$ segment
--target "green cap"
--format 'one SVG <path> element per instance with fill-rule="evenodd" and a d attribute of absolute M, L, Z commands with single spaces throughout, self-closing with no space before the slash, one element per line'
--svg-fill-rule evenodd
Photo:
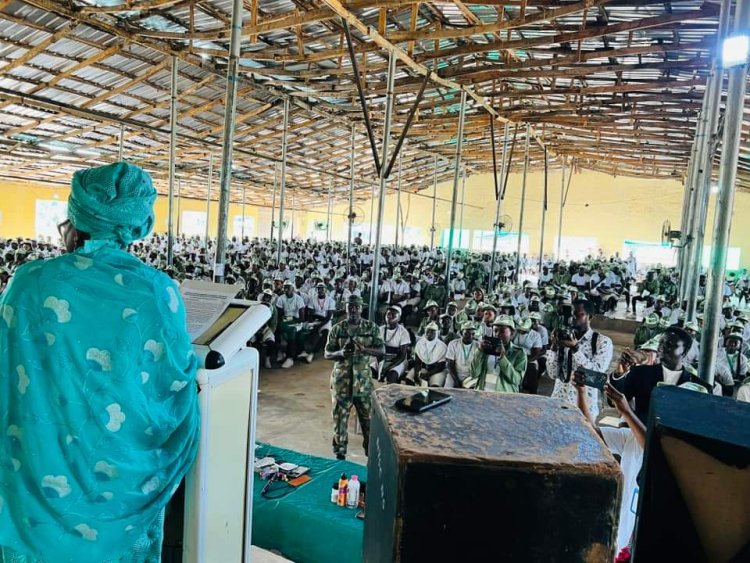
<path fill-rule="evenodd" d="M 514 330 L 516 327 L 513 318 L 508 315 L 500 315 L 493 321 L 493 326 L 506 326 Z"/>

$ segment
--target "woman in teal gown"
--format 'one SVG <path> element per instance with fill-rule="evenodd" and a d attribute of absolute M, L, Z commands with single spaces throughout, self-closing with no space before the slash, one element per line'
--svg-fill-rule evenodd
<path fill-rule="evenodd" d="M 73 177 L 67 220 L 60 229 L 69 253 L 43 262 L 33 262 L 18 269 L 0 302 L 0 563 L 149 562 L 160 560 L 164 508 L 194 460 L 197 449 L 199 426 L 195 373 L 197 364 L 186 329 L 185 311 L 178 289 L 167 276 L 143 264 L 125 251 L 129 244 L 148 235 L 153 227 L 156 192 L 146 172 L 124 162 L 77 172 Z"/>

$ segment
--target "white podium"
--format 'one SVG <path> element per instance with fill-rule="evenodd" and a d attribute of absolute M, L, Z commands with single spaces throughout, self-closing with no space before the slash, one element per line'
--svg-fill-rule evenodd
<path fill-rule="evenodd" d="M 228 563 L 250 562 L 251 545 L 255 434 L 259 363 L 258 351 L 244 345 L 270 317 L 270 310 L 265 306 L 251 302 L 234 300 L 204 334 L 194 340 L 195 349 L 204 366 L 197 373 L 201 422 L 200 444 L 196 461 L 186 477 L 182 561 L 186 563 Z M 206 364 L 215 368 L 207 370 Z"/>

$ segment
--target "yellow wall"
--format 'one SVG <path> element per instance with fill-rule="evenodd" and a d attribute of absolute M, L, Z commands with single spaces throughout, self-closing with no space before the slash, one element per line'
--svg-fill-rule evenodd
<path fill-rule="evenodd" d="M 35 229 L 36 200 L 52 200 L 67 201 L 69 189 L 63 186 L 57 187 L 29 183 L 13 182 L 1 182 L 0 187 L 0 237 L 32 237 L 36 236 Z M 155 204 L 156 223 L 154 230 L 158 232 L 166 232 L 167 228 L 168 204 L 166 196 L 159 196 Z M 254 235 L 267 236 L 268 231 L 260 217 L 260 210 L 253 206 L 247 205 L 245 211 L 246 217 L 253 217 L 255 221 Z M 180 204 L 180 211 L 198 211 L 205 212 L 206 201 L 183 198 Z M 210 230 L 215 234 L 218 218 L 218 204 L 213 200 L 210 210 Z M 242 215 L 241 204 L 231 204 L 229 214 L 229 229 L 231 234 L 234 218 Z"/>
<path fill-rule="evenodd" d="M 607 254 L 621 251 L 624 240 L 659 241 L 662 222 L 669 218 L 675 230 L 679 227 L 683 186 L 677 181 L 617 177 L 591 172 L 574 173 L 564 213 L 563 236 L 589 236 L 598 238 L 598 245 Z M 68 188 L 4 181 L 0 186 L 0 237 L 34 237 L 35 203 L 37 199 L 67 199 Z M 464 228 L 471 230 L 492 230 L 495 208 L 494 189 L 491 174 L 470 176 L 466 183 L 466 206 L 464 214 Z M 543 192 L 543 174 L 538 172 L 528 175 L 526 205 L 523 232 L 530 237 L 529 245 L 531 254 L 538 254 Z M 432 204 L 431 198 L 405 194 L 402 199 L 403 212 L 408 214 L 407 224 L 420 230 L 420 237 L 407 243 L 429 244 Z M 730 244 L 741 248 L 741 265 L 750 265 L 750 224 L 744 220 L 750 213 L 750 193 L 739 192 L 735 200 L 735 212 Z M 560 170 L 552 170 L 549 175 L 549 189 L 545 252 L 553 253 L 557 230 L 560 196 Z M 513 230 L 518 231 L 522 176 L 514 173 L 509 179 L 504 209 L 513 219 Z M 314 210 L 298 211 L 295 215 L 295 236 L 308 237 L 313 231 L 313 221 L 325 219 L 325 204 Z M 452 181 L 438 185 L 438 201 L 436 209 L 436 222 L 445 229 L 449 224 Z M 269 236 L 270 210 L 247 205 L 246 216 L 255 218 L 253 236 Z M 395 221 L 396 195 L 389 192 L 386 202 L 384 223 L 389 232 L 384 244 L 392 244 Z M 335 239 L 344 240 L 346 236 L 346 205 L 335 206 L 332 232 Z M 167 203 L 165 197 L 159 197 L 156 206 L 156 231 L 166 232 Z M 368 233 L 370 218 L 370 201 L 356 203 L 364 212 L 363 225 L 354 230 Z M 205 211 L 205 201 L 182 199 L 181 210 Z M 215 234 L 218 206 L 214 200 L 211 206 L 211 232 Z M 230 210 L 230 234 L 234 217 L 241 215 L 241 206 L 232 203 Z M 713 219 L 713 195 L 708 217 L 708 236 L 709 240 Z M 287 204 L 286 218 L 292 213 Z M 436 233 L 436 243 L 440 241 L 440 233 Z M 431 189 L 422 194 L 431 195 Z"/>
<path fill-rule="evenodd" d="M 661 228 L 665 219 L 669 219 L 674 230 L 679 229 L 683 187 L 679 181 L 617 177 L 588 171 L 574 174 L 564 212 L 562 236 L 581 236 L 596 237 L 600 248 L 607 254 L 621 252 L 624 240 L 659 241 Z M 494 187 L 491 174 L 467 177 L 464 229 L 492 230 L 495 210 Z M 539 172 L 528 174 L 523 233 L 529 236 L 530 254 L 538 255 L 540 241 L 544 176 Z M 750 193 L 738 192 L 735 201 L 734 221 L 729 245 L 741 247 L 741 265 L 750 265 L 750 225 L 744 219 L 750 215 Z M 560 200 L 561 175 L 558 169 L 550 171 L 548 178 L 548 205 L 544 252 L 553 254 L 557 234 Z M 407 225 L 421 229 L 421 238 L 413 243 L 429 243 L 432 207 L 432 199 L 401 195 L 404 212 L 411 201 Z M 513 218 L 513 231 L 518 231 L 521 200 L 522 174 L 513 174 L 509 179 L 503 211 Z M 333 231 L 336 238 L 346 238 L 346 206 L 336 206 Z M 450 201 L 437 201 L 436 222 L 444 229 L 450 224 Z M 386 200 L 384 225 L 394 226 L 396 213 L 396 195 L 389 193 Z M 452 181 L 438 185 L 437 197 L 450 200 L 452 194 Z M 364 225 L 355 230 L 369 232 L 369 202 L 356 204 L 365 211 Z M 712 195 L 708 216 L 707 245 L 711 236 L 714 196 Z M 459 224 L 460 206 L 456 218 L 456 230 Z M 394 236 L 390 235 L 385 243 L 392 244 Z M 426 190 L 425 194 L 431 195 L 432 190 Z M 436 243 L 441 239 L 436 232 Z"/>

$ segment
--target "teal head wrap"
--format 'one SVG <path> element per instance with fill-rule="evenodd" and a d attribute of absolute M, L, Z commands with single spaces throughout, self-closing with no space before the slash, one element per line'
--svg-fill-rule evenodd
<path fill-rule="evenodd" d="M 148 174 L 137 166 L 123 162 L 78 171 L 74 174 L 68 204 L 68 218 L 76 229 L 89 234 L 92 239 L 112 240 L 124 246 L 147 236 L 152 230 L 155 220 L 153 208 L 156 197 L 156 191 Z"/>

